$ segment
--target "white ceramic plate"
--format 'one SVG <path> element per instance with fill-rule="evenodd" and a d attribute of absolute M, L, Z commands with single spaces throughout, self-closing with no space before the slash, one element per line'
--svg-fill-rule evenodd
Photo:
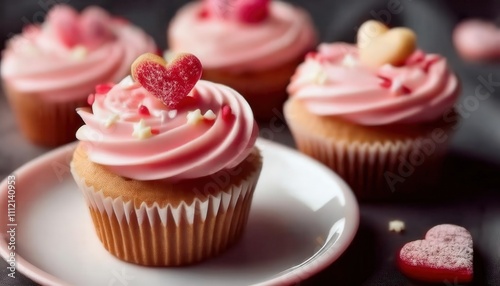
<path fill-rule="evenodd" d="M 338 176 L 315 161 L 291 149 L 259 138 L 257 145 L 261 148 L 264 159 L 264 166 L 255 194 L 247 229 L 241 241 L 223 255 L 193 266 L 174 268 L 143 267 L 123 262 L 110 255 L 101 245 L 95 233 L 83 199 L 69 172 L 69 162 L 75 145 L 71 144 L 55 150 L 27 164 L 16 171 L 15 200 L 15 241 L 17 270 L 41 284 L 56 285 L 132 286 L 137 285 L 269 285 L 298 283 L 323 269 L 336 260 L 348 246 L 356 233 L 359 221 L 359 211 L 357 203 L 350 189 Z M 8 185 L 7 178 L 0 184 L 1 226 L 0 253 L 5 260 L 9 257 L 8 245 L 10 238 L 7 232 L 10 228 L 8 218 Z"/>

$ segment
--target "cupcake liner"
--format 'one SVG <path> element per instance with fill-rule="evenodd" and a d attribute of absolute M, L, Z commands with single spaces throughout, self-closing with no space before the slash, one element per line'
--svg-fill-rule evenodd
<path fill-rule="evenodd" d="M 85 96 L 78 100 L 63 102 L 52 102 L 46 101 L 36 94 L 22 93 L 6 87 L 6 92 L 9 103 L 13 111 L 23 136 L 35 144 L 48 147 L 54 147 L 76 140 L 75 134 L 77 129 L 84 123 L 76 112 L 76 108 L 88 105 Z"/>
<path fill-rule="evenodd" d="M 304 153 L 320 161 L 339 174 L 351 187 L 358 197 L 363 198 L 387 197 L 394 194 L 414 192 L 424 185 L 429 185 L 437 180 L 444 156 L 448 147 L 448 143 L 438 143 L 436 149 L 432 154 L 426 155 L 422 149 L 422 143 L 427 137 L 410 140 L 394 142 L 379 142 L 369 143 L 351 142 L 330 140 L 295 130 L 294 135 L 298 149 Z M 417 160 L 414 158 L 424 158 L 421 164 L 422 159 Z"/>
<path fill-rule="evenodd" d="M 135 207 L 133 201 L 124 201 L 121 196 L 114 198 L 105 196 L 101 190 L 97 191 L 93 187 L 86 184 L 85 179 L 81 178 L 73 172 L 75 180 L 82 191 L 89 208 L 90 212 L 97 234 L 103 245 L 110 253 L 125 261 L 148 266 L 177 266 L 195 263 L 222 252 L 237 241 L 241 237 L 247 221 L 253 194 L 260 171 L 256 170 L 237 185 L 233 185 L 215 195 L 210 194 L 202 199 L 196 197 L 191 204 L 180 202 L 177 206 L 167 203 L 163 207 L 156 202 L 150 205 L 144 202 Z"/>
<path fill-rule="evenodd" d="M 396 197 L 409 194 L 421 194 L 438 181 L 445 154 L 448 148 L 452 130 L 450 123 L 437 123 L 423 127 L 409 126 L 402 129 L 378 127 L 374 128 L 360 126 L 331 117 L 322 117 L 309 114 L 298 101 L 286 105 L 285 116 L 297 146 L 299 150 L 323 163 L 336 172 L 349 184 L 358 198 L 369 199 Z M 435 129 L 440 131 L 440 140 L 436 141 Z"/>

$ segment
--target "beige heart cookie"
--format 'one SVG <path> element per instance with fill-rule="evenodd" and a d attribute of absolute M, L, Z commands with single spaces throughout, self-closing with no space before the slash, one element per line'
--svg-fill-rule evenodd
<path fill-rule="evenodd" d="M 372 67 L 379 67 L 385 64 L 390 64 L 394 66 L 402 65 L 405 61 L 416 49 L 416 36 L 414 32 L 407 28 L 397 28 L 389 29 L 382 23 L 375 21 L 368 21 L 362 25 L 358 31 L 358 37 L 359 59 L 365 65 Z"/>

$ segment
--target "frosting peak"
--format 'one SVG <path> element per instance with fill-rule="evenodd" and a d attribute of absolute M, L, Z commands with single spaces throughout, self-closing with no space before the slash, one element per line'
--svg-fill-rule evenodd
<path fill-rule="evenodd" d="M 125 177 L 140 180 L 148 180 L 165 179 L 176 180 L 206 176 L 226 168 L 231 168 L 239 164 L 250 153 L 258 134 L 258 129 L 249 106 L 240 94 L 229 87 L 201 80 L 197 83 L 189 96 L 189 102 L 176 110 L 170 109 L 138 83 L 130 84 L 130 80 L 125 80 L 115 85 L 105 94 L 95 94 L 92 111 L 81 109 L 77 111 L 86 124 L 77 131 L 77 137 L 86 148 L 90 160 L 108 167 L 112 172 Z"/>
<path fill-rule="evenodd" d="M 433 54 L 426 54 L 418 50 L 411 55 L 402 66 L 397 67 L 387 64 L 379 68 L 368 68 L 360 63 L 358 49 L 353 45 L 341 43 L 323 44 L 318 47 L 318 52 L 307 56 L 305 62 L 299 66 L 287 89 L 293 100 L 302 100 L 310 111 L 319 115 L 329 115 L 342 117 L 350 121 L 364 125 L 400 124 L 426 122 L 436 120 L 449 108 L 453 105 L 458 95 L 459 86 L 457 78 L 448 68 L 446 60 L 440 56 Z"/>

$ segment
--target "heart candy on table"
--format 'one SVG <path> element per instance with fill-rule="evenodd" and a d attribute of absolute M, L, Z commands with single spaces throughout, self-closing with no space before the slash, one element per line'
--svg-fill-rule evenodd
<path fill-rule="evenodd" d="M 135 60 L 131 68 L 131 75 L 137 81 L 148 91 L 160 100 L 167 106 L 172 109 L 178 108 L 188 95 L 200 79 L 202 74 L 202 67 L 201 63 L 197 57 L 191 54 L 185 53 L 180 53 L 173 57 L 169 63 L 168 63 L 161 57 L 151 53 L 147 53 L 142 55 Z"/>
<path fill-rule="evenodd" d="M 254 23 L 258 23 L 264 20 L 268 17 L 270 0 L 205 0 L 205 6 L 209 13 L 211 15 L 222 19 L 238 21 L 238 22 L 251 24 Z"/>
<path fill-rule="evenodd" d="M 396 66 L 404 64 L 406 60 L 416 49 L 416 36 L 414 32 L 407 28 L 401 28 L 401 27 L 389 29 L 383 23 L 372 20 L 366 22 L 359 28 L 357 38 L 358 39 L 359 57 L 361 63 L 371 67 L 379 67 L 386 64 L 390 64 Z"/>
<path fill-rule="evenodd" d="M 462 22 L 455 27 L 453 34 L 453 39 L 455 47 L 462 58 L 472 61 L 500 60 L 500 28 L 495 25 L 494 23 L 477 19 L 471 19 Z"/>
<path fill-rule="evenodd" d="M 473 280 L 473 242 L 472 237 L 468 231 L 464 228 L 456 225 L 446 224 L 442 224 L 432 228 L 425 234 L 425 239 L 413 241 L 408 243 L 403 246 L 398 255 L 397 261 L 400 271 L 407 276 L 414 279 L 426 282 L 437 283 L 442 283 L 448 281 L 455 281 L 458 283 L 467 283 Z"/>

